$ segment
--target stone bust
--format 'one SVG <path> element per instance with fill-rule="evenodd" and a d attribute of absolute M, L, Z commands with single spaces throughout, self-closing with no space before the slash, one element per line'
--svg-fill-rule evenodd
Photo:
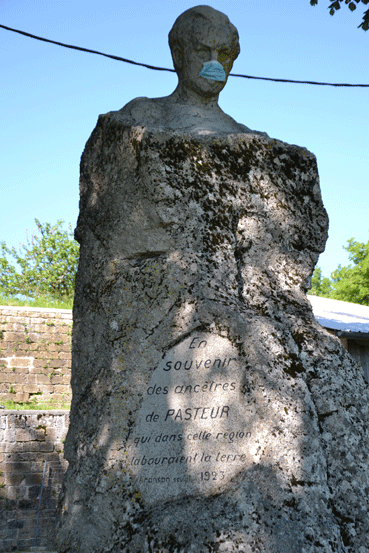
<path fill-rule="evenodd" d="M 200 5 L 187 10 L 178 17 L 169 34 L 169 41 L 174 67 L 178 77 L 178 85 L 172 94 L 166 97 L 149 99 L 145 97 L 135 98 L 114 115 L 134 125 L 199 134 L 226 133 L 253 133 L 265 135 L 236 122 L 233 118 L 223 112 L 218 104 L 219 94 L 225 86 L 234 62 L 240 52 L 238 31 L 226 15 L 208 6 Z"/>

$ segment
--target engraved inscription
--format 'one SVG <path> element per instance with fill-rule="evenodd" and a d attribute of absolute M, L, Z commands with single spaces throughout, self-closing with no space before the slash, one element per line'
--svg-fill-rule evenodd
<path fill-rule="evenodd" d="M 144 500 L 151 502 L 158 498 L 169 499 L 194 493 L 210 494 L 227 485 L 234 476 L 252 462 L 248 451 L 252 433 L 248 427 L 249 412 L 245 406 L 242 381 L 243 369 L 237 351 L 228 339 L 214 334 L 199 333 L 191 336 L 167 352 L 162 362 L 155 370 L 147 387 L 136 425 L 129 438 L 125 453 L 125 471 L 129 473 L 133 482 L 138 486 Z"/>

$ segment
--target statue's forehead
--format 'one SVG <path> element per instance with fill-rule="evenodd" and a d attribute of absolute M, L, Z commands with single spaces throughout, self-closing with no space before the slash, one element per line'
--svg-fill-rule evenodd
<path fill-rule="evenodd" d="M 223 48 L 229 46 L 232 42 L 233 36 L 232 27 L 223 25 L 221 26 L 205 26 L 201 28 L 195 28 L 192 37 L 189 37 L 189 42 L 194 46 L 199 46 L 214 47 Z"/>

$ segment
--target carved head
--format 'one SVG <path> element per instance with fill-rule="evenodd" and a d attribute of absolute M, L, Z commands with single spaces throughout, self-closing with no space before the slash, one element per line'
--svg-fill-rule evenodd
<path fill-rule="evenodd" d="M 208 6 L 200 5 L 187 10 L 177 18 L 169 34 L 169 45 L 171 50 L 174 66 L 181 84 L 204 97 L 210 97 L 218 95 L 225 85 L 227 80 L 221 81 L 212 80 L 199 76 L 205 62 L 216 60 L 223 66 L 227 79 L 234 61 L 240 53 L 239 38 L 238 31 L 230 22 L 226 15 Z"/>

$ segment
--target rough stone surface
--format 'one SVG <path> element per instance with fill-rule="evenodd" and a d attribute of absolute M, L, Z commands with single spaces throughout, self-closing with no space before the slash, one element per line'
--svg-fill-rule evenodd
<path fill-rule="evenodd" d="M 315 157 L 305 149 L 252 133 L 197 135 L 127 125 L 119 112 L 101 116 L 82 156 L 80 214 L 76 235 L 82 246 L 74 309 L 71 424 L 64 453 L 70 463 L 62 492 L 58 538 L 58 553 L 210 553 L 214 552 L 305 553 L 368 553 L 369 443 L 368 429 L 369 395 L 362 371 L 336 339 L 322 329 L 314 318 L 306 294 L 316 261 L 326 242 L 328 221 L 321 198 Z"/>

